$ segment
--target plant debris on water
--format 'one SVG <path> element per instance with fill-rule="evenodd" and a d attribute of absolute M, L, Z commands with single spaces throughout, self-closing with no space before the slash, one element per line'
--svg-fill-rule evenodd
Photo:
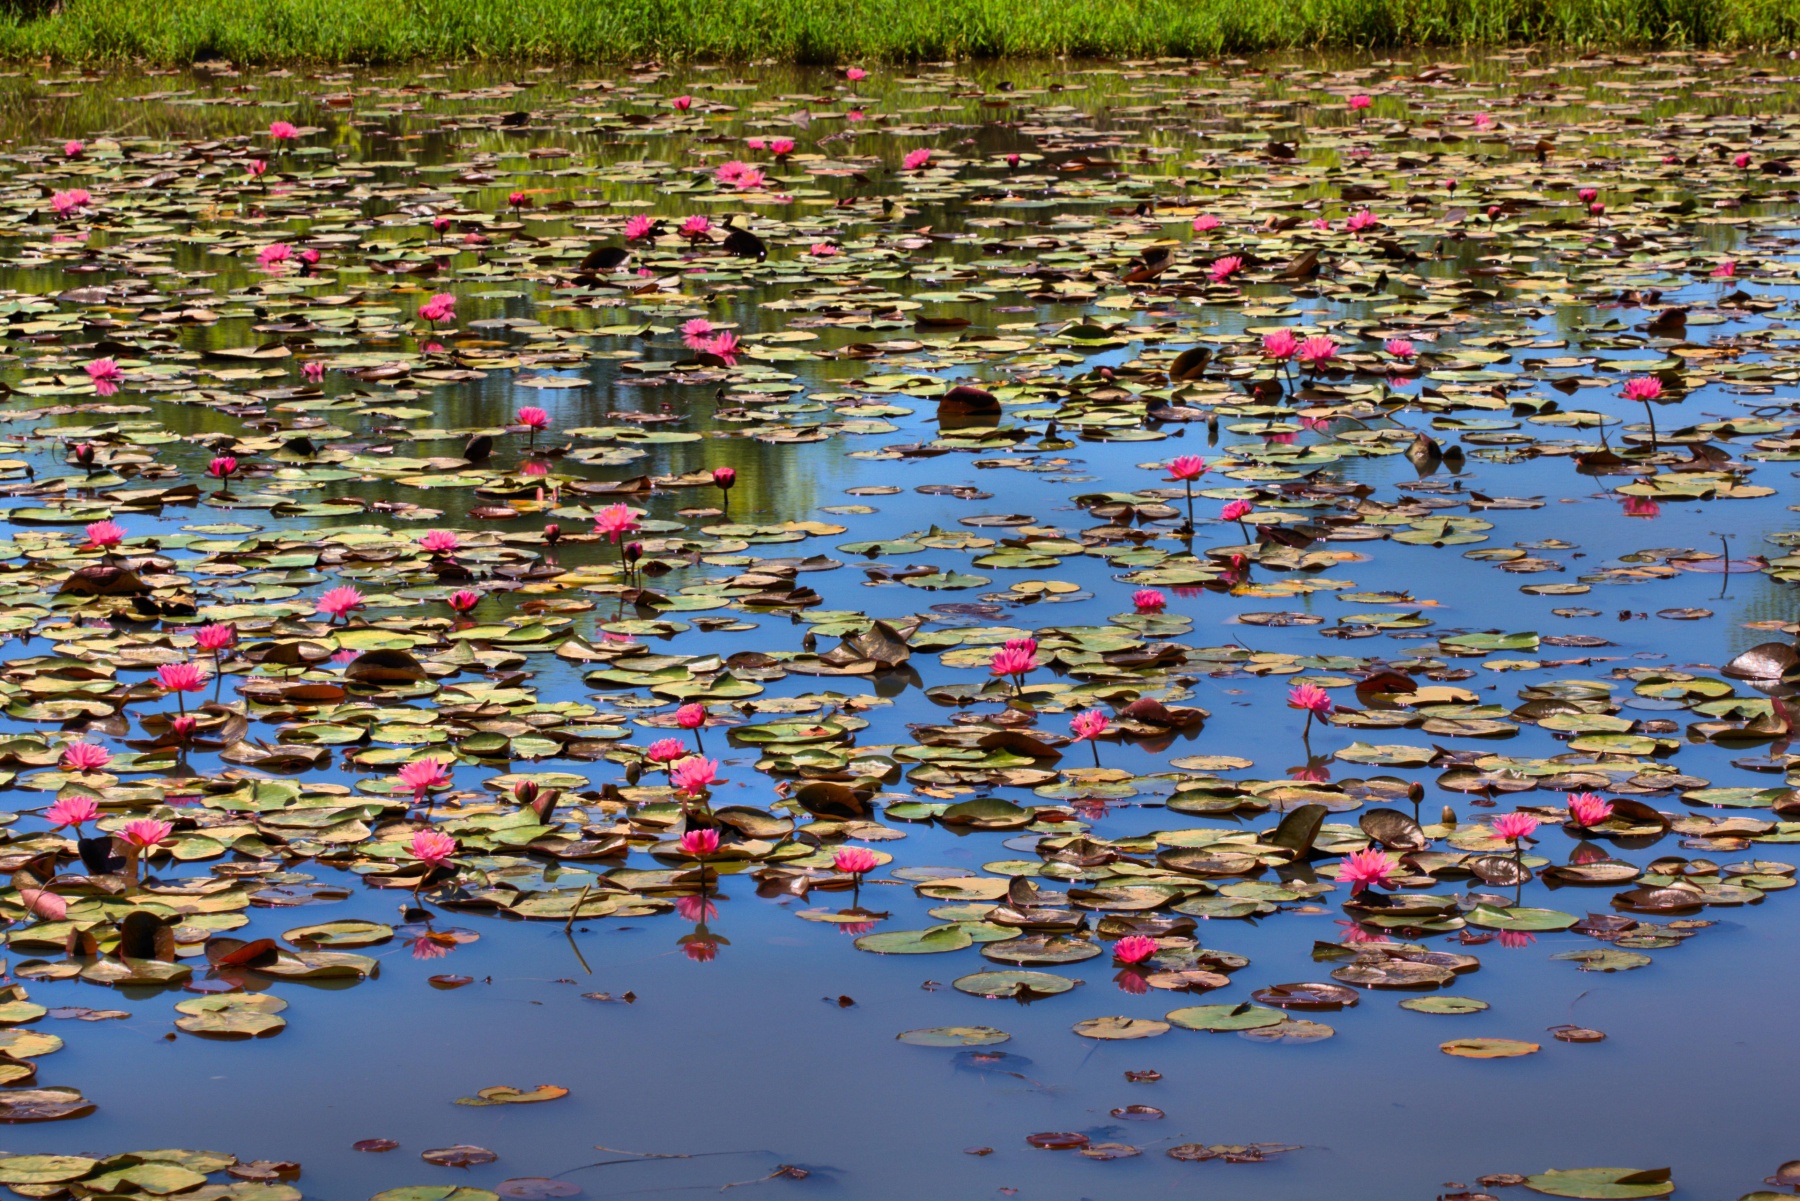
<path fill-rule="evenodd" d="M 122 1114 L 144 1099 L 111 1087 L 96 1055 L 59 1070 L 61 1049 L 119 1026 L 172 1039 L 159 1071 L 274 1076 L 284 1043 L 316 1047 L 370 993 L 447 1010 L 518 985 L 481 957 L 497 946 L 584 1000 L 584 1046 L 668 1037 L 734 1004 L 733 965 L 798 945 L 827 979 L 792 996 L 908 1066 L 951 1052 L 993 1095 L 1053 1104 L 1062 1068 L 986 1049 L 1015 1040 L 1034 1056 L 1159 1052 L 1156 1104 L 1090 1105 L 1119 1121 L 1170 1121 L 1173 1142 L 1117 1141 L 1126 1126 L 1035 1133 L 1023 1107 L 991 1146 L 1263 1163 L 1298 1149 L 1283 1128 L 1212 1129 L 1188 1055 L 1302 1083 L 1313 1062 L 1415 1053 L 1459 1089 L 1586 1087 L 1629 1040 L 1520 1004 L 1523 979 L 1571 1007 L 1698 974 L 1683 944 L 1770 929 L 1796 880 L 1797 81 L 1786 61 L 1705 53 L 1560 58 L 1515 51 L 1464 62 L 1199 63 L 1169 60 L 991 71 L 771 72 L 638 68 L 524 81 L 447 72 L 0 82 L 64 122 L 23 119 L 0 162 L 0 1123 Z M 413 1169 L 468 1174 L 385 1188 L 384 1199 L 571 1196 L 562 1163 L 495 1163 L 509 1125 L 581 1119 L 623 1086 L 574 1060 L 548 1084 L 535 1070 L 472 1057 L 450 1087 L 409 1088 L 403 1109 L 443 1115 Z M 0 1155 L 0 1180 L 28 1196 L 150 1194 L 282 1200 L 290 1163 L 194 1151 Z M 1670 1171 L 1574 1166 L 1519 1178 L 1552 1196 L 1657 1197 Z M 690 974 L 679 1028 L 667 997 L 630 978 L 668 958 Z M 724 1187 L 843 1170 L 789 1156 Z"/>

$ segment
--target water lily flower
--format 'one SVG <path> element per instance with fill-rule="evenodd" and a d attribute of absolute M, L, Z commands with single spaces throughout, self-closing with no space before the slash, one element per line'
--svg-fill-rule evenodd
<path fill-rule="evenodd" d="M 1132 598 L 1134 606 L 1138 613 L 1161 613 L 1167 605 L 1167 599 L 1163 593 L 1155 589 L 1142 589 L 1135 591 Z"/>
<path fill-rule="evenodd" d="M 52 209 L 59 218 L 65 218 L 88 206 L 92 200 L 90 193 L 84 189 L 77 188 L 54 192 L 51 198 Z"/>
<path fill-rule="evenodd" d="M 1301 362 L 1315 372 L 1336 357 L 1337 345 L 1331 337 L 1322 335 L 1309 337 L 1300 343 L 1296 353 Z"/>
<path fill-rule="evenodd" d="M 1179 481 L 1191 481 L 1207 473 L 1209 466 L 1201 456 L 1193 455 L 1175 457 L 1167 467 L 1169 474 L 1167 478 Z"/>
<path fill-rule="evenodd" d="M 161 665 L 157 670 L 157 683 L 165 693 L 174 695 L 178 702 L 178 709 L 185 711 L 183 697 L 186 693 L 204 691 L 209 676 L 199 664 L 191 662 Z"/>
<path fill-rule="evenodd" d="M 173 829 L 172 824 L 163 820 L 145 818 L 128 823 L 120 831 L 121 838 L 131 847 L 140 851 L 155 847 L 171 836 Z"/>
<path fill-rule="evenodd" d="M 1155 939 L 1140 935 L 1131 935 L 1120 939 L 1114 944 L 1113 953 L 1115 961 L 1128 965 L 1142 963 L 1156 953 L 1160 948 Z"/>
<path fill-rule="evenodd" d="M 113 757 L 105 747 L 77 740 L 69 743 L 64 748 L 59 764 L 64 771 L 77 774 L 103 770 Z"/>
<path fill-rule="evenodd" d="M 667 738 L 652 742 L 644 754 L 648 761 L 662 766 L 667 770 L 670 765 L 689 755 L 685 742 L 676 738 Z"/>
<path fill-rule="evenodd" d="M 1241 256 L 1225 256 L 1216 260 L 1209 266 L 1208 271 L 1209 278 L 1216 284 L 1223 283 L 1243 268 L 1243 261 Z"/>
<path fill-rule="evenodd" d="M 259 179 L 265 175 L 267 170 L 267 162 L 260 159 L 251 159 L 245 165 L 246 174 L 253 180 Z"/>
<path fill-rule="evenodd" d="M 1348 108 L 1352 111 L 1359 111 L 1369 109 L 1372 104 L 1372 98 L 1365 94 L 1359 94 L 1348 97 Z"/>
<path fill-rule="evenodd" d="M 717 852 L 720 842 L 718 831 L 711 828 L 687 830 L 678 840 L 678 846 L 683 853 L 692 857 L 702 859 Z"/>
<path fill-rule="evenodd" d="M 79 158 L 84 154 L 85 148 L 84 143 L 78 140 L 70 140 L 64 143 L 63 149 L 66 157 L 71 158 Z"/>
<path fill-rule="evenodd" d="M 697 702 L 691 702 L 678 708 L 676 715 L 676 722 L 682 729 L 697 730 L 704 726 L 707 720 L 707 714 L 704 706 Z"/>
<path fill-rule="evenodd" d="M 466 614 L 474 609 L 482 599 L 482 594 L 477 591 L 464 589 L 455 591 L 447 598 L 447 602 L 453 611 L 459 614 Z"/>
<path fill-rule="evenodd" d="M 717 761 L 698 756 L 693 756 L 676 764 L 670 771 L 670 783 L 677 791 L 693 796 L 700 796 L 717 780 L 719 765 Z"/>
<path fill-rule="evenodd" d="M 125 536 L 125 530 L 117 523 L 108 519 L 87 524 L 84 531 L 87 539 L 87 544 L 103 551 L 107 551 L 122 542 Z"/>
<path fill-rule="evenodd" d="M 1359 234 L 1365 229 L 1372 228 L 1380 225 L 1380 220 L 1369 209 L 1362 209 L 1350 215 L 1346 222 L 1346 229 L 1354 234 Z"/>
<path fill-rule="evenodd" d="M 694 98 L 689 95 L 683 95 L 674 98 L 671 102 L 672 106 L 678 111 L 685 112 L 691 109 Z"/>
<path fill-rule="evenodd" d="M 548 427 L 551 421 L 548 413 L 544 408 L 533 406 L 523 406 L 517 412 L 517 421 L 530 431 L 530 446 L 535 447 L 535 438 L 538 432 Z"/>
<path fill-rule="evenodd" d="M 271 123 L 269 127 L 269 136 L 276 141 L 289 141 L 297 138 L 299 132 L 296 126 L 286 121 L 278 120 Z"/>
<path fill-rule="evenodd" d="M 309 360 L 302 365 L 302 376 L 308 383 L 316 385 L 322 381 L 326 369 L 322 362 L 315 360 Z"/>
<path fill-rule="evenodd" d="M 237 470 L 239 465 L 238 461 L 233 455 L 215 456 L 209 463 L 207 472 L 221 481 L 220 494 L 224 494 L 230 478 Z"/>
<path fill-rule="evenodd" d="M 1646 402 L 1659 398 L 1663 391 L 1662 381 L 1655 377 L 1635 377 L 1626 381 L 1621 388 L 1621 395 L 1624 399 L 1641 402 Z"/>
<path fill-rule="evenodd" d="M 638 528 L 638 516 L 624 503 L 615 503 L 602 509 L 595 516 L 596 533 L 605 535 L 610 541 L 617 543 L 622 535 Z"/>
<path fill-rule="evenodd" d="M 1752 159 L 1751 155 L 1747 152 L 1736 155 L 1733 159 L 1733 164 L 1740 169 L 1748 169 L 1751 163 Z"/>
<path fill-rule="evenodd" d="M 867 76 L 867 71 L 859 67 L 852 66 L 845 69 L 843 73 L 845 78 L 851 82 L 856 82 L 861 80 Z"/>
<path fill-rule="evenodd" d="M 86 796 L 70 796 L 59 799 L 46 810 L 44 816 L 54 829 L 74 826 L 78 829 L 87 822 L 97 820 L 101 812 L 96 800 Z M 65 770 L 76 771 L 96 770 L 91 768 L 73 766 L 68 759 L 67 750 L 80 746 L 99 751 L 106 757 L 97 765 L 102 768 L 110 757 L 102 748 L 88 744 L 76 742 L 66 747 L 63 765 Z"/>
<path fill-rule="evenodd" d="M 1204 233 L 1217 228 L 1222 224 L 1217 216 L 1210 214 L 1203 214 L 1194 218 L 1192 225 L 1192 230 L 1197 233 Z"/>
<path fill-rule="evenodd" d="M 1009 678 L 1013 681 L 1015 694 L 1022 692 L 1024 676 L 1040 665 L 1033 653 L 1017 649 L 1003 648 L 993 654 L 990 663 L 990 672 L 994 677 Z"/>
<path fill-rule="evenodd" d="M 1569 811 L 1574 824 L 1584 828 L 1590 828 L 1603 822 L 1612 815 L 1614 806 L 1596 794 L 1589 792 L 1569 794 L 1567 801 Z"/>
<path fill-rule="evenodd" d="M 710 321 L 704 318 L 694 318 L 681 325 L 681 331 L 684 343 L 691 349 L 698 350 L 708 343 L 715 327 Z"/>
<path fill-rule="evenodd" d="M 116 361 L 109 357 L 92 361 L 84 365 L 84 370 L 93 384 L 97 394 L 104 397 L 116 394 L 119 390 L 118 384 L 123 380 L 123 374 Z"/>
<path fill-rule="evenodd" d="M 1352 887 L 1352 896 L 1357 895 L 1372 887 L 1394 888 L 1393 876 L 1400 866 L 1396 859 L 1383 850 L 1371 848 L 1349 854 L 1339 866 L 1337 877 L 1341 882 L 1349 883 Z"/>
<path fill-rule="evenodd" d="M 919 170 L 929 166 L 932 151 L 927 148 L 919 148 L 911 151 L 904 156 L 903 163 L 903 169 L 909 171 Z"/>
<path fill-rule="evenodd" d="M 1392 338 L 1385 341 L 1384 348 L 1391 356 L 1404 362 L 1409 362 L 1416 356 L 1417 352 L 1415 345 L 1410 340 L 1403 338 Z"/>
<path fill-rule="evenodd" d="M 796 142 L 792 139 L 783 137 L 769 140 L 767 147 L 770 153 L 779 158 L 792 153 L 796 147 Z"/>
<path fill-rule="evenodd" d="M 1323 720 L 1331 715 L 1334 709 L 1334 703 L 1324 689 L 1312 683 L 1303 683 L 1290 688 L 1287 703 L 1288 707 L 1307 711 L 1307 717 L 1303 735 L 1303 740 L 1309 735 L 1312 722 L 1316 718 Z"/>
<path fill-rule="evenodd" d="M 834 869 L 839 872 L 859 877 L 879 866 L 880 859 L 873 851 L 859 847 L 843 847 L 836 851 L 833 858 Z"/>
<path fill-rule="evenodd" d="M 1539 819 L 1532 815 L 1520 812 L 1514 812 L 1495 817 L 1491 824 L 1495 836 L 1516 845 L 1535 831 L 1540 823 Z"/>
<path fill-rule="evenodd" d="M 1089 741 L 1096 768 L 1100 766 L 1097 743 L 1097 739 L 1110 728 L 1110 721 L 1100 709 L 1090 709 L 1077 714 L 1071 721 L 1070 726 L 1073 741 Z"/>
<path fill-rule="evenodd" d="M 628 217 L 624 227 L 624 236 L 629 241 L 640 240 L 649 236 L 654 226 L 652 220 L 647 216 L 639 214 Z"/>
<path fill-rule="evenodd" d="M 695 348 L 699 353 L 709 354 L 724 360 L 727 366 L 735 366 L 740 344 L 736 334 L 730 331 L 723 331 L 704 341 Z"/>
<path fill-rule="evenodd" d="M 363 594 L 353 586 L 345 585 L 325 591 L 318 599 L 315 612 L 329 615 L 334 621 L 365 604 Z"/>
<path fill-rule="evenodd" d="M 423 802 L 432 789 L 450 786 L 452 778 L 444 760 L 430 756 L 408 762 L 400 767 L 396 774 L 400 782 L 413 792 L 414 804 Z"/>
<path fill-rule="evenodd" d="M 1637 518 L 1655 518 L 1661 515 L 1660 505 L 1654 500 L 1648 497 L 1634 496 L 1627 495 L 1623 500 L 1623 512 L 1625 516 Z"/>
<path fill-rule="evenodd" d="M 833 257 L 842 253 L 841 248 L 831 243 L 822 242 L 812 244 L 808 252 L 810 256 L 818 258 L 823 257 Z"/>
<path fill-rule="evenodd" d="M 1292 358 L 1298 352 L 1299 340 L 1291 329 L 1284 328 L 1263 336 L 1262 343 L 1264 356 L 1279 361 L 1285 361 Z"/>
<path fill-rule="evenodd" d="M 735 484 L 738 472 L 733 468 L 726 465 L 712 469 L 711 477 L 714 484 L 722 493 L 722 508 L 728 512 L 729 494 Z"/>
<path fill-rule="evenodd" d="M 1709 273 L 1712 278 L 1727 279 L 1736 277 L 1736 261 L 1728 259 L 1720 262 L 1720 264 Z"/>
<path fill-rule="evenodd" d="M 238 633 L 236 627 L 230 623 L 214 623 L 200 627 L 195 633 L 196 643 L 199 648 L 212 652 L 216 659 L 220 652 L 233 646 L 237 643 Z"/>
<path fill-rule="evenodd" d="M 1536 936 L 1530 932 L 1517 930 L 1499 930 L 1497 934 L 1497 941 L 1500 946 L 1507 949 L 1524 949 L 1533 945 L 1536 941 Z"/>
<path fill-rule="evenodd" d="M 446 863 L 459 847 L 455 838 L 433 829 L 423 829 L 414 832 L 409 848 L 414 857 L 433 869 L 440 867 Z"/>
<path fill-rule="evenodd" d="M 680 227 L 679 234 L 692 240 L 697 240 L 707 236 L 712 226 L 709 218 L 697 215 L 687 218 Z"/>
<path fill-rule="evenodd" d="M 431 530 L 417 539 L 418 543 L 423 550 L 435 555 L 450 555 L 460 547 L 460 538 L 455 532 L 447 530 Z"/>

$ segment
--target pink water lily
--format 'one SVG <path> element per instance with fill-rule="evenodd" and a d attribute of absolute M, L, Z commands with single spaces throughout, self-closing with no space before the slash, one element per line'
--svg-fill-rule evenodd
<path fill-rule="evenodd" d="M 1115 961 L 1130 965 L 1142 963 L 1161 949 L 1155 939 L 1141 935 L 1131 935 L 1120 939 L 1114 944 L 1113 953 Z"/>
<path fill-rule="evenodd" d="M 185 710 L 183 698 L 186 693 L 203 691 L 208 681 L 208 675 L 199 664 L 190 662 L 161 665 L 157 671 L 157 682 L 164 692 L 175 696 L 178 702 L 178 709 Z"/>
<path fill-rule="evenodd" d="M 1265 357 L 1284 362 L 1294 356 L 1299 346 L 1299 341 L 1293 330 L 1284 328 L 1263 336 L 1262 341 L 1263 353 Z"/>
<path fill-rule="evenodd" d="M 439 529 L 429 531 L 418 538 L 418 543 L 423 550 L 435 555 L 451 555 L 461 546 L 459 535 L 452 531 Z"/>
<path fill-rule="evenodd" d="M 122 542 L 125 536 L 124 528 L 109 518 L 86 525 L 84 530 L 88 545 L 104 551 L 108 551 Z"/>
<path fill-rule="evenodd" d="M 1351 853 L 1339 866 L 1337 877 L 1339 881 L 1351 885 L 1353 897 L 1372 887 L 1394 888 L 1392 876 L 1400 869 L 1398 861 L 1383 850 L 1371 848 Z"/>
<path fill-rule="evenodd" d="M 688 756 L 689 752 L 685 743 L 678 738 L 668 738 L 653 741 L 645 752 L 645 758 L 651 762 L 666 767 Z"/>
<path fill-rule="evenodd" d="M 1303 364 L 1316 371 L 1336 357 L 1337 345 L 1331 337 L 1322 335 L 1310 337 L 1301 342 L 1297 350 L 1297 356 Z"/>
<path fill-rule="evenodd" d="M 1090 709 L 1077 714 L 1070 722 L 1072 740 L 1077 741 L 1089 741 L 1096 768 L 1100 766 L 1097 741 L 1110 727 L 1110 721 L 1100 709 Z"/>
<path fill-rule="evenodd" d="M 880 862 L 879 858 L 873 851 L 859 847 L 843 847 L 836 851 L 833 858 L 833 866 L 836 871 L 856 876 L 860 876 L 876 868 Z"/>
<path fill-rule="evenodd" d="M 78 774 L 103 770 L 109 763 L 112 757 L 109 751 L 98 745 L 75 740 L 65 746 L 60 759 L 59 764 L 65 771 Z"/>
<path fill-rule="evenodd" d="M 457 851 L 458 843 L 455 838 L 433 829 L 423 829 L 414 832 L 409 845 L 409 849 L 413 857 L 433 869 L 443 866 Z"/>
<path fill-rule="evenodd" d="M 99 805 L 93 798 L 85 796 L 71 796 L 60 799 L 46 810 L 44 816 L 54 829 L 72 826 L 79 828 L 86 823 L 98 819 L 101 812 Z M 70 746 L 86 745 L 77 743 Z M 65 751 L 65 769 L 67 756 Z"/>
<path fill-rule="evenodd" d="M 932 151 L 926 148 L 918 148 L 907 153 L 903 160 L 903 168 L 908 171 L 913 171 L 922 169 L 929 165 Z"/>
<path fill-rule="evenodd" d="M 1167 598 L 1163 593 L 1155 589 L 1140 589 L 1133 593 L 1133 605 L 1139 614 L 1151 614 L 1163 612 L 1167 604 Z"/>
<path fill-rule="evenodd" d="M 1531 835 L 1540 826 L 1540 820 L 1535 816 L 1520 812 L 1513 812 L 1495 817 L 1491 824 L 1495 836 L 1503 840 L 1517 844 L 1523 839 Z"/>
<path fill-rule="evenodd" d="M 444 761 L 436 757 L 425 757 L 401 765 L 396 774 L 400 782 L 413 793 L 414 803 L 422 803 L 433 789 L 450 786 L 452 777 Z"/>
<path fill-rule="evenodd" d="M 1218 228 L 1221 224 L 1220 218 L 1210 214 L 1203 214 L 1194 218 L 1192 225 L 1192 230 L 1197 233 L 1203 233 Z"/>
<path fill-rule="evenodd" d="M 1335 708 L 1334 703 L 1324 689 L 1312 683 L 1303 683 L 1290 688 L 1287 701 L 1288 707 L 1303 710 L 1308 714 L 1303 732 L 1303 740 L 1309 735 L 1311 725 L 1315 718 L 1323 720 L 1330 717 Z"/>
<path fill-rule="evenodd" d="M 141 851 L 155 847 L 170 837 L 173 830 L 171 823 L 162 820 L 145 818 L 133 821 L 125 825 L 119 832 L 121 837 L 129 846 Z"/>
<path fill-rule="evenodd" d="M 110 396 L 119 392 L 119 385 L 123 378 L 123 373 L 114 360 L 109 357 L 92 361 L 84 365 L 84 369 L 95 388 L 96 393 L 101 396 Z"/>
<path fill-rule="evenodd" d="M 670 784 L 679 792 L 696 797 L 706 792 L 711 785 L 717 781 L 719 765 L 717 761 L 698 756 L 693 756 L 676 764 L 669 773 Z"/>
<path fill-rule="evenodd" d="M 719 833 L 715 828 L 687 830 L 678 840 L 678 846 L 684 854 L 697 858 L 704 858 L 717 852 L 720 844 Z"/>
<path fill-rule="evenodd" d="M 234 645 L 237 640 L 237 631 L 235 626 L 229 623 L 213 623 L 199 628 L 195 635 L 197 645 L 202 649 L 216 652 Z"/>
<path fill-rule="evenodd" d="M 1037 668 L 1039 664 L 1034 654 L 1028 651 L 1006 648 L 1002 648 L 994 653 L 990 661 L 989 673 L 998 678 L 1010 678 L 1013 682 L 1015 694 L 1022 693 L 1024 676 Z"/>
<path fill-rule="evenodd" d="M 55 191 L 51 198 L 51 207 L 59 218 L 65 218 L 79 212 L 93 202 L 89 192 L 84 189 L 76 188 L 63 191 Z"/>
<path fill-rule="evenodd" d="M 1598 825 L 1608 819 L 1613 814 L 1614 806 L 1596 794 L 1589 792 L 1569 794 L 1567 801 L 1571 819 L 1578 827 L 1589 828 Z"/>
<path fill-rule="evenodd" d="M 447 602 L 454 612 L 465 615 L 472 611 L 480 602 L 483 595 L 477 591 L 464 589 L 455 591 L 447 598 Z"/>
<path fill-rule="evenodd" d="M 1212 282 L 1216 284 L 1223 283 L 1243 269 L 1243 259 L 1239 256 L 1225 256 L 1214 261 L 1208 268 L 1208 275 Z"/>
<path fill-rule="evenodd" d="M 315 612 L 329 615 L 334 621 L 354 610 L 363 607 L 365 602 L 363 594 L 353 586 L 346 585 L 331 589 L 322 594 L 316 603 Z"/>
<path fill-rule="evenodd" d="M 269 127 L 269 136 L 273 139 L 279 141 L 288 141 L 297 138 L 299 131 L 297 127 L 291 123 L 283 120 L 278 120 L 271 123 Z"/>
<path fill-rule="evenodd" d="M 639 214 L 628 218 L 624 227 L 624 236 L 629 241 L 636 241 L 649 237 L 655 224 L 650 217 Z"/>

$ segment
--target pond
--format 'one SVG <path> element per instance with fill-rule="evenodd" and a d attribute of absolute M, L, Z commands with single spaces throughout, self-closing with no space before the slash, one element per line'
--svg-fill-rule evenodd
<path fill-rule="evenodd" d="M 1800 445 L 1795 66 L 1785 58 L 1508 52 L 1453 58 L 1022 64 L 805 72 L 759 66 L 234 73 L 226 64 L 100 79 L 21 70 L 1 79 L 2 589 L 7 987 L 0 1004 L 0 1179 L 21 1195 L 436 1199 L 676 1194 L 1016 1197 L 1736 1196 L 1785 1187 L 1799 1150 L 1780 1096 L 1800 1062 L 1784 1012 L 1800 980 L 1793 734 Z"/>

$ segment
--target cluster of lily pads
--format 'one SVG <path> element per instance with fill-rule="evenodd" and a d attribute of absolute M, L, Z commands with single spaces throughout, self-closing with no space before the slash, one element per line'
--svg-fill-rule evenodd
<path fill-rule="evenodd" d="M 1623 516 L 1781 496 L 1774 469 L 1800 457 L 1791 310 L 1793 209 L 1800 126 L 1785 104 L 1748 116 L 1683 93 L 1732 60 L 1679 55 L 1612 65 L 1623 107 L 1571 125 L 1560 109 L 1591 97 L 1574 64 L 1533 67 L 1516 87 L 1396 64 L 1332 73 L 1156 63 L 1000 88 L 948 71 L 883 81 L 846 73 L 769 100 L 720 75 L 643 74 L 537 90 L 325 81 L 272 121 L 190 136 L 98 135 L 19 148 L 0 166 L 0 226 L 9 236 L 4 424 L 0 782 L 18 797 L 0 854 L 13 982 L 0 1012 L 0 1122 L 80 1117 L 94 1108 L 76 1089 L 37 1087 L 39 981 L 178 988 L 177 1029 L 227 1039 L 279 1033 L 282 980 L 376 976 L 368 949 L 401 938 L 426 959 L 479 936 L 440 912 L 564 923 L 675 914 L 689 959 L 713 959 L 720 879 L 742 874 L 762 897 L 849 896 L 797 911 L 881 955 L 970 952 L 956 991 L 1033 1001 L 1080 983 L 1047 968 L 1107 957 L 1125 998 L 1170 993 L 1167 1011 L 1083 1018 L 1078 1036 L 1135 1040 L 1181 1028 L 1306 1043 L 1334 1033 L 1312 1016 L 1397 988 L 1424 1014 L 1478 1013 L 1483 1002 L 1442 992 L 1482 965 L 1468 948 L 1566 931 L 1590 941 L 1556 955 L 1589 972 L 1630 970 L 1795 879 L 1756 847 L 1800 841 L 1790 762 L 1795 625 L 1761 621 L 1767 640 L 1716 668 L 1625 659 L 1603 635 L 1436 626 L 1432 590 L 1359 586 L 1355 573 L 1453 555 L 1519 577 L 1520 611 L 1564 621 L 1602 616 L 1567 597 L 1696 574 L 1800 581 L 1800 530 L 1774 535 L 1778 556 L 1677 545 L 1571 569 L 1574 540 L 1489 544 L 1503 523 L 1555 500 L 1501 492 L 1508 468 L 1555 462 L 1572 496 L 1600 488 Z M 867 539 L 852 528 L 900 485 L 862 482 L 812 516 L 804 483 L 823 454 L 881 481 L 905 464 L 940 474 L 918 493 L 977 505 L 1023 485 L 938 482 L 970 471 L 1066 489 L 1065 517 L 992 510 Z M 29 1195 L 289 1196 L 204 1183 L 230 1156 L 147 1152 L 107 1159 L 0 1157 L 0 1180 Z M 1202 943 L 1203 922 L 1315 915 L 1335 903 L 1342 922 L 1314 954 L 1328 980 L 1273 982 L 1205 1004 L 1252 960 Z M 1222 682 L 1305 724 L 1250 747 L 1208 747 L 1199 690 Z M 405 921 L 325 920 L 246 939 L 254 912 L 349 898 L 343 877 L 405 898 Z M 995 838 L 980 872 L 904 861 L 907 833 L 925 823 Z M 882 869 L 927 901 L 935 926 L 898 930 L 862 889 Z M 1774 746 L 1737 766 L 1784 776 L 1774 788 L 1715 783 L 1695 757 Z M 1524 902 L 1531 884 L 1598 890 L 1586 915 Z M 1002 1042 L 995 1027 L 929 1027 L 901 1036 L 929 1046 Z M 1460 1038 L 1442 1049 L 1476 1059 L 1539 1052 L 1526 1039 Z M 1157 829 L 1108 838 L 1096 826 L 1131 806 L 1160 806 Z M 886 712 L 915 686 L 944 720 L 903 725 Z M 1260 630 L 1330 637 L 1308 653 L 1251 647 Z M 1547 757 L 1496 749 L 1530 727 L 1565 744 Z M 1142 444 L 1124 471 L 1088 474 L 1113 443 Z M 177 114 L 212 101 L 174 92 L 144 101 Z M 1073 603 L 1082 621 L 1033 621 L 1040 605 Z M 1298 745 L 1302 767 L 1247 775 Z"/>

